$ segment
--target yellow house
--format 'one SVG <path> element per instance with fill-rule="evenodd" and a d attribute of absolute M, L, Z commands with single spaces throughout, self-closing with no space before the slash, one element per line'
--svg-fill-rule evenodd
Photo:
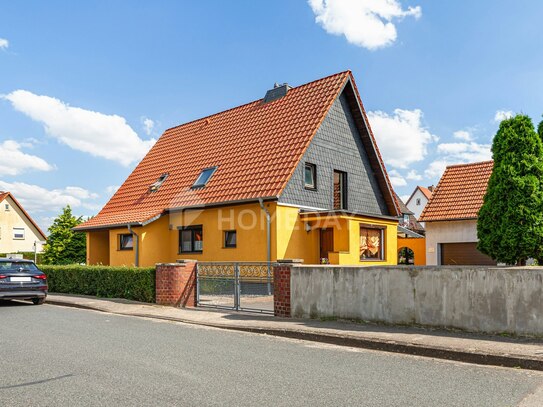
<path fill-rule="evenodd" d="M 39 227 L 10 192 L 4 192 L 0 191 L 0 253 L 7 254 L 22 252 L 34 252 L 35 248 L 39 252 L 41 252 L 43 243 L 46 239 L 46 236 Z"/>
<path fill-rule="evenodd" d="M 193 259 L 205 261 L 273 261 L 286 258 L 301 259 L 306 263 L 356 264 L 360 265 L 397 264 L 397 243 L 398 205 L 364 110 L 351 72 L 347 71 L 296 87 L 283 84 L 268 90 L 262 99 L 166 130 L 149 152 L 97 216 L 75 228 L 87 234 L 87 263 L 95 264 L 151 266 L 158 262 L 172 262 L 178 259 Z"/>

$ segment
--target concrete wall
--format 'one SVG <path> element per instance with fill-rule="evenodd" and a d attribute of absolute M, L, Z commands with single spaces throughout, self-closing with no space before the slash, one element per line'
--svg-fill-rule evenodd
<path fill-rule="evenodd" d="M 458 328 L 476 332 L 507 332 L 524 335 L 543 335 L 543 267 L 516 268 L 478 267 L 422 267 L 412 266 L 368 267 L 314 266 L 294 266 L 291 271 L 291 308 L 293 317 L 333 317 L 380 321 L 397 324 L 409 324 L 413 323 L 433 326 Z"/>
<path fill-rule="evenodd" d="M 438 243 L 450 243 L 473 242 L 478 242 L 476 226 L 477 220 L 465 220 L 463 221 L 453 221 L 431 222 L 426 222 L 425 228 L 426 230 L 426 265 L 438 265 L 440 261 Z"/>

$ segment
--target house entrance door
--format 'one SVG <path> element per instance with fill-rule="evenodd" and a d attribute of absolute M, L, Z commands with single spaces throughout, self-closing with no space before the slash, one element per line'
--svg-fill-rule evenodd
<path fill-rule="evenodd" d="M 333 229 L 331 228 L 320 229 L 320 259 L 324 259 L 329 260 L 329 252 L 332 252 L 334 250 L 333 239 Z"/>

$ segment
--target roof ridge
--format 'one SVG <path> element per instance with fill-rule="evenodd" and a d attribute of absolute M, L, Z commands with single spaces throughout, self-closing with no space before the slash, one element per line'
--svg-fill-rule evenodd
<path fill-rule="evenodd" d="M 265 98 L 261 98 L 239 105 L 205 116 L 196 119 L 165 129 L 164 134 L 169 131 L 177 128 L 186 126 L 197 122 L 202 121 L 227 112 L 245 107 L 258 102 L 260 102 Z M 347 70 L 336 73 L 305 83 L 292 88 L 291 90 L 302 88 L 311 84 L 329 79 L 335 76 L 339 76 L 343 74 L 350 74 L 352 70 Z"/>
<path fill-rule="evenodd" d="M 487 160 L 483 161 L 470 163 L 466 163 L 452 164 L 447 166 L 446 169 L 451 168 L 461 167 L 470 166 L 480 165 L 484 164 L 493 163 L 493 160 Z"/>

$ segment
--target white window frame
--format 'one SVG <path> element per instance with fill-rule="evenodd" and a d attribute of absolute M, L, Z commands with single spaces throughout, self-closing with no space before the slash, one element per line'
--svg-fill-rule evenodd
<path fill-rule="evenodd" d="M 25 228 L 15 227 L 13 227 L 13 240 L 25 240 Z M 22 237 L 16 237 L 17 234 L 21 234 L 16 232 L 21 232 L 22 230 Z"/>

